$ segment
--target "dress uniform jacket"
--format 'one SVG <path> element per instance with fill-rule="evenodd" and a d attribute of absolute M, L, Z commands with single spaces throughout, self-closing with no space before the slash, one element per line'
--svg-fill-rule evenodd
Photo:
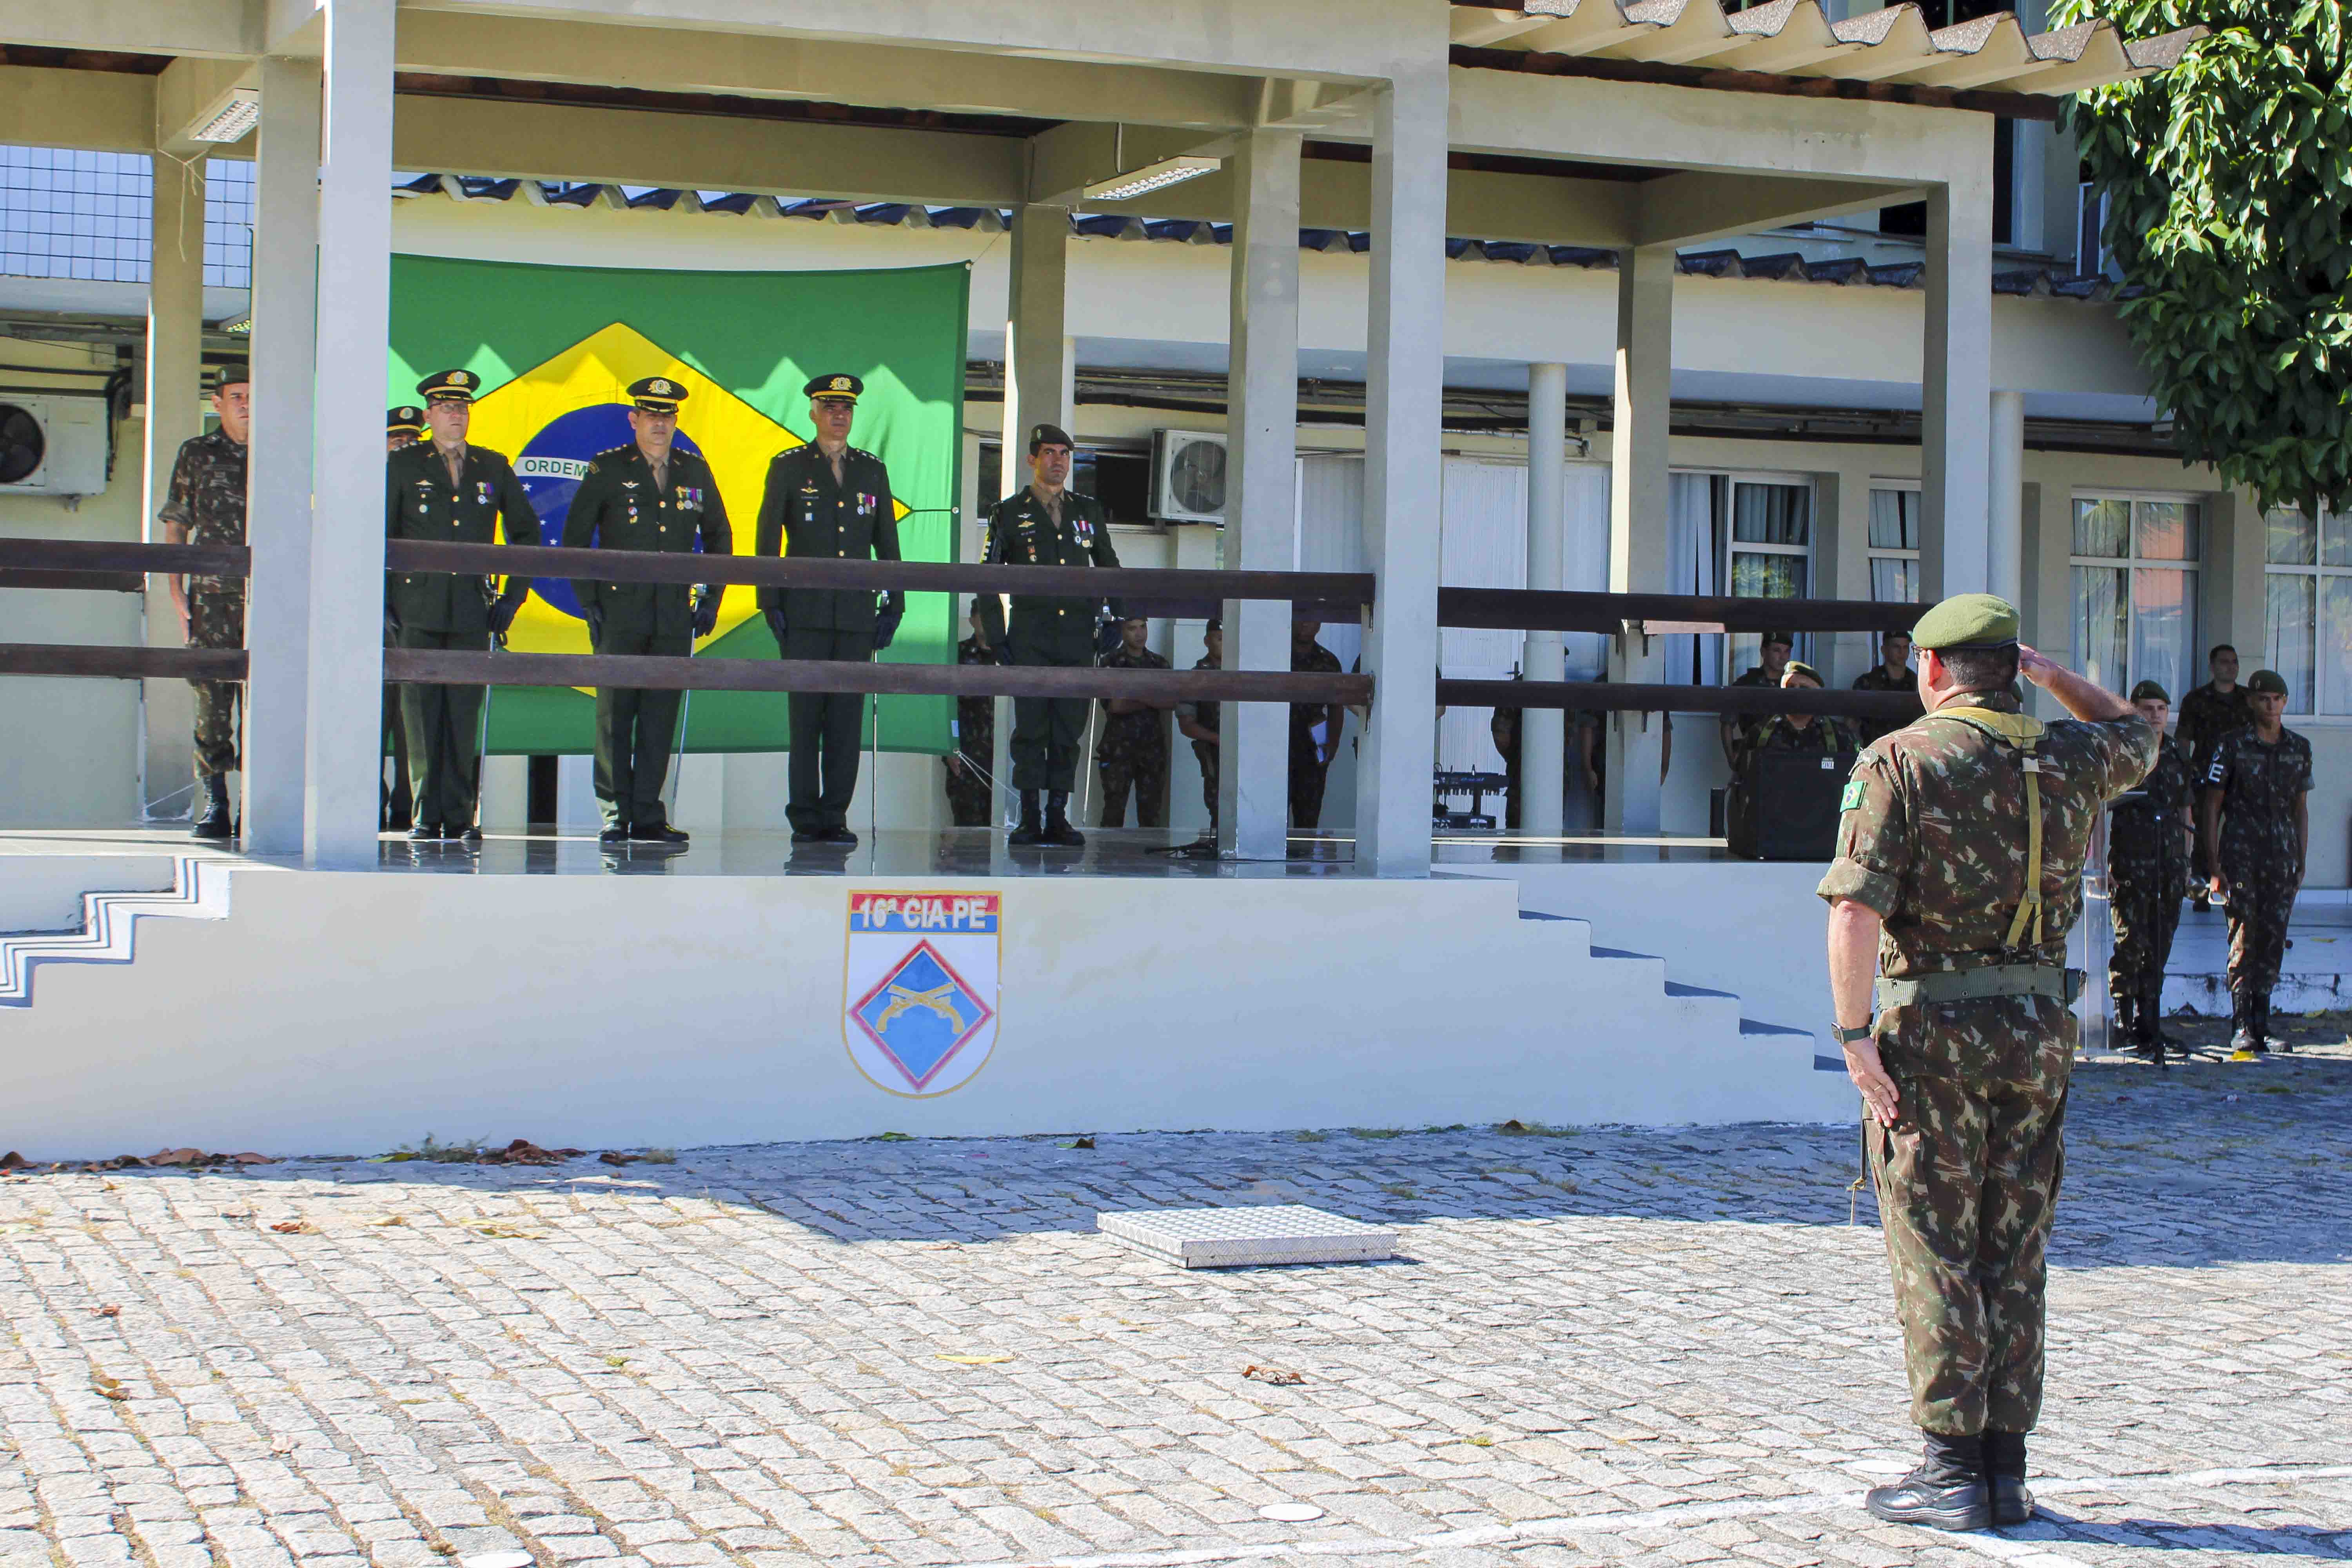
<path fill-rule="evenodd" d="M 704 554 L 730 555 L 734 546 L 727 511 L 708 462 L 698 455 L 673 447 L 667 467 L 667 487 L 656 486 L 651 466 L 635 444 L 603 451 L 591 462 L 570 505 L 563 537 L 564 547 L 690 552 L 698 542 Z M 692 588 L 686 584 L 573 581 L 580 606 L 609 629 L 673 638 L 691 634 Z"/>
<path fill-rule="evenodd" d="M 487 544 L 498 543 L 500 529 L 509 546 L 539 543 L 539 517 L 504 455 L 481 447 L 467 446 L 457 483 L 452 484 L 446 461 L 431 442 L 420 442 L 391 455 L 387 464 L 386 531 L 388 539 Z M 487 635 L 491 616 L 481 577 L 474 574 L 387 572 L 386 603 L 404 629 Z M 530 578 L 511 574 L 499 603 L 518 608 L 530 591 Z"/>
<path fill-rule="evenodd" d="M 778 455 L 771 463 L 756 525 L 755 552 L 762 556 L 897 561 L 901 559 L 895 502 L 887 468 L 877 455 L 853 447 L 845 450 L 840 481 L 819 447 L 813 441 Z M 876 593 L 870 589 L 839 590 L 761 586 L 756 593 L 760 610 L 781 610 L 786 626 L 793 630 L 844 630 L 874 633 L 877 610 Z"/>
<path fill-rule="evenodd" d="M 1120 564 L 1109 538 L 1108 511 L 1094 497 L 1066 489 L 1058 522 L 1032 489 L 1025 487 L 989 510 L 984 563 L 1116 568 Z M 1081 664 L 1092 663 L 1097 598 L 1016 594 L 1012 596 L 1012 626 L 1009 634 L 1000 599 L 983 595 L 978 603 L 983 630 L 992 647 L 1013 649 L 1017 663 L 1031 647 L 1049 651 L 1043 662 Z"/>

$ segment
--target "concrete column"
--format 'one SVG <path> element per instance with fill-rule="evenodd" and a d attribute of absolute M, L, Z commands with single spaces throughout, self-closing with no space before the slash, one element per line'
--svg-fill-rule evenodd
<path fill-rule="evenodd" d="M 1376 679 L 1371 721 L 1363 738 L 1358 774 L 1357 864 L 1384 877 L 1426 877 L 1431 857 L 1432 768 L 1435 753 L 1436 589 L 1438 585 L 1448 85 L 1442 71 L 1401 77 L 1374 98 L 1364 542 L 1376 582 L 1376 601 L 1364 636 L 1363 668 Z"/>
<path fill-rule="evenodd" d="M 246 844 L 254 852 L 291 856 L 304 849 L 310 661 L 317 261 L 321 73 L 316 61 L 269 58 L 261 62 L 262 107 L 256 179 L 257 211 L 252 292 L 253 432 L 247 531 L 255 559 L 247 630 L 250 666 L 243 823 Z"/>
<path fill-rule="evenodd" d="M 1668 553 L 1670 380 L 1675 251 L 1668 245 L 1620 250 L 1611 479 L 1610 573 L 1612 593 L 1661 593 L 1671 588 Z M 1605 827 L 1612 832 L 1655 834 L 1660 826 L 1664 715 L 1615 713 L 1607 757 Z M 1612 640 L 1610 679 L 1618 683 L 1654 684 L 1664 679 L 1663 644 L 1656 638 L 1627 635 Z"/>
<path fill-rule="evenodd" d="M 201 157 L 186 165 L 158 151 L 152 158 L 150 298 L 145 342 L 144 477 L 141 533 L 151 543 L 163 537 L 155 515 L 166 502 L 171 474 L 181 443 L 204 433 L 202 363 L 205 165 Z M 148 810 L 171 819 L 189 816 L 193 781 L 193 697 L 184 680 L 150 679 L 143 684 L 142 799 Z M 146 640 L 151 647 L 184 647 L 184 635 L 163 574 L 150 576 L 146 597 Z"/>
<path fill-rule="evenodd" d="M 1567 365 L 1542 362 L 1529 366 L 1527 578 L 1529 589 L 1557 592 L 1562 585 L 1564 568 L 1563 479 L 1566 458 Z M 1520 722 L 1521 764 L 1520 832 L 1530 837 L 1554 837 L 1562 832 L 1567 714 L 1558 708 L 1522 709 Z M 1562 634 L 1556 630 L 1531 630 L 1525 637 L 1523 675 L 1530 682 L 1558 682 L 1565 677 Z"/>
<path fill-rule="evenodd" d="M 1996 391 L 1990 395 L 1989 425 L 1988 590 L 2017 605 L 2023 592 L 2024 565 L 2021 502 L 2023 483 L 2024 414 L 2021 392 Z"/>
<path fill-rule="evenodd" d="M 1026 463 L 1028 429 L 1038 422 L 1051 422 L 1067 428 L 1073 416 L 1074 365 L 1069 363 L 1074 340 L 1065 333 L 1069 212 L 1062 207 L 1030 205 L 1014 208 L 1011 226 L 1001 471 L 1003 494 L 1014 494 L 1029 481 Z M 1014 721 L 1012 699 L 995 700 L 994 752 L 990 764 L 996 785 L 997 818 L 1003 821 L 1012 804 L 1010 741 Z M 983 498 L 983 506 L 1002 498 Z"/>
<path fill-rule="evenodd" d="M 375 865 L 380 781 L 383 523 L 380 497 L 388 341 L 394 13 L 393 0 L 326 0 L 324 100 L 320 190 L 315 474 L 325 477 L 312 535 L 305 859 L 315 868 L 357 869 Z"/>
<path fill-rule="evenodd" d="M 1300 133 L 1261 130 L 1242 136 L 1232 162 L 1236 205 L 1230 271 L 1229 447 L 1226 520 L 1221 541 L 1221 564 L 1225 570 L 1290 571 L 1297 563 L 1297 408 L 1299 279 Z M 1224 704 L 1220 750 L 1219 846 L 1221 856 L 1277 861 L 1286 855 L 1288 711 L 1283 704 Z M 1289 668 L 1290 609 L 1276 600 L 1227 600 L 1223 606 L 1226 665 L 1234 669 L 1283 670 Z"/>
<path fill-rule="evenodd" d="M 1979 169 L 1967 179 L 1931 189 L 1927 201 L 1927 289 L 1923 375 L 1922 602 L 1930 603 L 1952 594 L 1984 591 L 1989 578 L 1989 505 L 1990 396 L 1990 119 L 1980 116 L 1985 143 Z"/>

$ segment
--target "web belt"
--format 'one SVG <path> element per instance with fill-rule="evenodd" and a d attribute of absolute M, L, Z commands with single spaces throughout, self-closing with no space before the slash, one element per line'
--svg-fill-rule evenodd
<path fill-rule="evenodd" d="M 2035 963 L 2012 963 L 1932 973 L 1910 978 L 1877 980 L 1874 1003 L 1878 1009 L 1920 1005 L 1999 997 L 2035 995 L 2047 996 L 2071 1004 L 2082 992 L 2084 972 L 2053 965 Z"/>

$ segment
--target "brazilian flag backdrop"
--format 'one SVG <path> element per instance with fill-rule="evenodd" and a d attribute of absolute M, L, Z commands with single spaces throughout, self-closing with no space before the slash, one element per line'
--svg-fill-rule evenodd
<path fill-rule="evenodd" d="M 508 455 L 540 515 L 542 542 L 560 543 L 569 501 L 591 457 L 631 440 L 625 387 L 641 377 L 664 374 L 688 387 L 676 440 L 710 461 L 740 554 L 751 554 L 766 468 L 773 456 L 811 438 L 803 384 L 815 374 L 851 372 L 865 381 L 851 441 L 885 460 L 899 508 L 902 552 L 907 560 L 953 560 L 961 436 L 969 271 L 966 266 L 815 272 L 711 272 L 564 268 L 399 255 L 393 259 L 389 404 L 411 403 L 423 375 L 462 366 L 482 376 L 468 438 Z M 501 753 L 583 753 L 593 751 L 593 697 L 585 690 L 499 686 L 489 699 L 488 749 Z M 692 751 L 775 751 L 787 747 L 786 696 L 780 693 L 697 691 L 688 705 L 682 748 Z M 518 652 L 588 652 L 586 628 L 566 579 L 539 578 L 508 639 Z M 943 754 L 951 748 L 952 698 L 893 695 L 877 700 L 882 748 Z M 954 663 L 956 635 L 952 595 L 916 592 L 886 661 Z M 777 651 L 747 584 L 730 585 L 716 633 L 698 643 L 697 657 L 772 658 Z"/>

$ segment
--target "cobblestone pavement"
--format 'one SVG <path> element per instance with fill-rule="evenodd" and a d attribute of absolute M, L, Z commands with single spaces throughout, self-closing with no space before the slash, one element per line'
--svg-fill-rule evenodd
<path fill-rule="evenodd" d="M 1210 1563 L 1328 1558 L 1418 1563 L 2161 1565 L 2352 1558 L 2352 1050 L 2250 1065 L 2083 1068 L 2053 1273 L 2053 1395 L 2035 1452 L 2042 1516 L 2007 1534 L 1948 1535 L 1878 1525 L 1857 1509 L 1859 1489 L 1909 1460 L 1901 1370 L 1876 1234 L 1847 1224 L 1854 1134 L 1840 1129 L 1107 1136 L 1098 1141 L 886 1142 L 688 1151 L 671 1164 L 518 1167 L 320 1160 L 196 1175 L 140 1170 L 12 1177 L 0 1194 L 0 1563 L 435 1565 L 520 1549 L 540 1563 Z M 1388 1265 L 1184 1274 L 1095 1235 L 1098 1210 L 1279 1201 L 1402 1222 L 1404 1258 Z M 1325 1510 L 1311 1523 L 1270 1521 L 1260 1509 L 1292 1501 Z M 1251 1366 L 1296 1370 L 1295 1386 L 1245 1377 Z"/>

